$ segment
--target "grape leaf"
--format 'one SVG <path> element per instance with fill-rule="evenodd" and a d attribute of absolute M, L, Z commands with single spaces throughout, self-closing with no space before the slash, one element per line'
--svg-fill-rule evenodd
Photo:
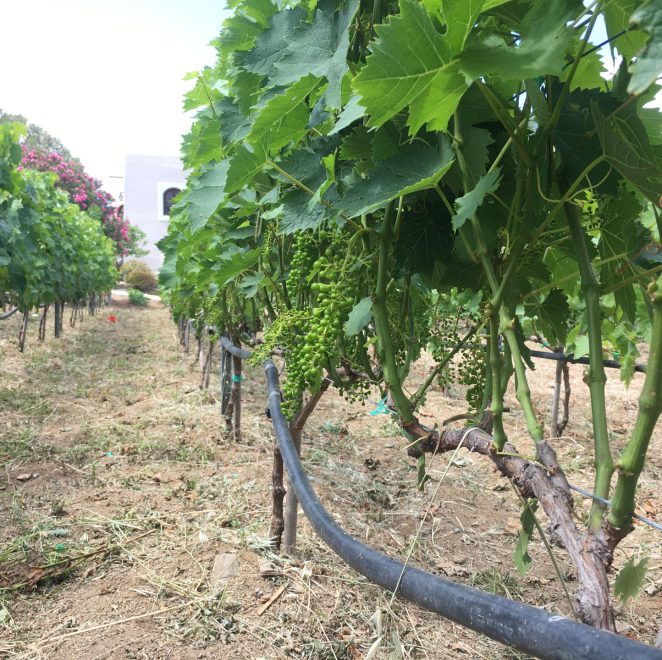
<path fill-rule="evenodd" d="M 605 71 L 599 51 L 595 51 L 587 53 L 581 58 L 570 84 L 570 89 L 600 89 L 604 87 L 604 79 L 602 75 Z M 567 80 L 568 74 L 572 71 L 572 67 L 567 67 L 563 72 L 560 78 L 561 83 Z"/>
<path fill-rule="evenodd" d="M 511 41 L 495 34 L 489 35 L 474 43 L 469 44 L 459 57 L 462 71 L 473 80 L 479 77 L 491 74 L 508 80 L 534 78 L 544 74 L 561 75 L 565 64 L 565 54 L 571 44 L 574 32 L 566 24 L 577 13 L 578 5 L 574 0 L 558 0 L 552 3 L 536 3 L 523 19 L 520 38 L 515 45 L 511 45 Z"/>
<path fill-rule="evenodd" d="M 640 30 L 631 30 L 629 24 L 630 18 L 637 7 L 641 4 L 641 0 L 610 0 L 604 7 L 604 18 L 608 37 L 613 40 L 609 44 L 613 57 L 615 48 L 628 60 L 635 56 L 644 45 L 646 38 L 644 33 Z M 620 34 L 617 39 L 615 37 Z"/>
<path fill-rule="evenodd" d="M 410 133 L 414 135 L 425 122 L 431 130 L 445 130 L 448 120 L 456 108 L 467 86 L 456 62 L 452 62 L 450 49 L 423 6 L 411 0 L 402 0 L 400 16 L 391 17 L 388 24 L 375 27 L 379 39 L 372 44 L 372 53 L 368 58 L 366 64 L 353 81 L 354 88 L 361 97 L 361 102 L 369 115 L 368 126 L 378 127 L 410 105 Z"/>
<path fill-rule="evenodd" d="M 357 334 L 369 323 L 372 318 L 372 301 L 371 297 L 365 297 L 355 305 L 349 313 L 348 318 L 344 326 L 345 336 L 350 337 Z"/>
<path fill-rule="evenodd" d="M 460 229 L 468 219 L 472 217 L 483 202 L 486 196 L 496 190 L 500 183 L 501 175 L 500 168 L 498 167 L 480 178 L 473 189 L 461 197 L 455 199 L 455 208 L 456 212 L 452 219 L 452 225 L 454 230 Z"/>
<path fill-rule="evenodd" d="M 631 16 L 631 21 L 651 35 L 643 50 L 638 53 L 635 63 L 629 68 L 632 75 L 628 88 L 628 93 L 637 95 L 642 93 L 650 87 L 662 73 L 662 6 L 658 0 L 649 0 Z"/>
<path fill-rule="evenodd" d="M 619 196 L 607 198 L 600 206 L 598 212 L 601 219 L 599 249 L 601 259 L 606 260 L 622 254 L 622 259 L 610 261 L 601 267 L 600 279 L 603 287 L 610 288 L 619 285 L 623 280 L 636 272 L 631 260 L 635 258 L 645 246 L 646 236 L 639 224 L 638 219 L 643 211 L 640 199 L 635 193 L 623 188 Z M 634 323 L 636 315 L 636 300 L 633 285 L 619 287 L 614 293 L 617 305 L 622 309 L 628 319 Z"/>
<path fill-rule="evenodd" d="M 640 112 L 640 118 L 647 132 L 651 145 L 662 145 L 662 111 L 658 108 L 651 107 L 649 108 L 642 108 Z"/>
<path fill-rule="evenodd" d="M 357 216 L 384 207 L 389 201 L 416 191 L 432 187 L 439 181 L 452 164 L 454 155 L 448 138 L 438 134 L 431 145 L 420 140 L 406 145 L 395 155 L 379 163 L 363 178 L 353 173 L 342 180 L 344 190 L 338 202 L 339 208 L 351 217 Z"/>
<path fill-rule="evenodd" d="M 427 276 L 434 274 L 435 264 L 439 261 L 445 261 L 450 258 L 453 245 L 453 238 L 450 214 L 437 195 L 429 194 L 426 200 L 417 199 L 414 208 L 405 210 L 399 235 L 394 251 L 394 257 L 396 264 L 396 271 L 401 274 L 408 275 L 417 273 Z"/>
<path fill-rule="evenodd" d="M 270 78 L 275 72 L 276 63 L 287 53 L 294 30 L 306 19 L 306 11 L 299 6 L 294 9 L 286 9 L 275 14 L 271 21 L 271 26 L 258 37 L 252 50 L 248 52 L 242 63 L 243 68 L 253 73 Z"/>
<path fill-rule="evenodd" d="M 282 85 L 292 83 L 305 76 L 312 75 L 326 78 L 329 84 L 325 96 L 326 105 L 335 108 L 341 108 L 341 83 L 347 68 L 347 53 L 350 35 L 349 26 L 358 8 L 359 0 L 348 0 L 336 11 L 339 3 L 335 0 L 319 0 L 312 23 L 301 23 L 293 33 L 289 35 L 287 51 L 275 62 L 275 70 L 270 75 L 271 84 Z"/>
<path fill-rule="evenodd" d="M 266 154 L 260 145 L 251 148 L 250 145 L 241 144 L 236 150 L 231 158 L 227 177 L 225 193 L 229 195 L 240 190 L 249 184 L 266 163 Z"/>
<path fill-rule="evenodd" d="M 627 179 L 654 203 L 658 203 L 662 186 L 662 171 L 658 168 L 643 125 L 635 115 L 631 115 L 625 119 L 618 117 L 606 118 L 602 113 L 596 102 L 591 105 L 593 118 L 599 139 L 606 159 L 621 175 Z"/>
<path fill-rule="evenodd" d="M 598 103 L 602 113 L 610 114 L 616 110 L 621 103 L 614 97 L 595 90 L 575 90 L 568 95 L 555 132 L 555 145 L 558 149 L 562 165 L 559 171 L 560 178 L 571 182 L 581 175 L 588 166 L 601 156 L 603 152 L 591 115 L 586 110 L 593 102 Z M 586 177 L 585 185 L 594 191 L 612 195 L 618 194 L 619 178 L 608 163 L 602 162 L 594 166 Z M 553 98 L 560 93 L 560 88 L 554 88 Z"/>
<path fill-rule="evenodd" d="M 309 204 L 311 197 L 306 191 L 296 189 L 282 197 L 283 214 L 279 226 L 279 234 L 291 234 L 308 229 L 314 229 L 320 226 L 327 216 L 328 211 L 326 207 L 320 204 L 316 205 L 311 208 Z"/>
<path fill-rule="evenodd" d="M 649 558 L 647 557 L 636 563 L 634 557 L 631 557 L 619 572 L 614 585 L 614 594 L 624 605 L 630 598 L 636 598 L 639 592 L 646 574 Z"/>
<path fill-rule="evenodd" d="M 192 127 L 190 132 L 185 136 L 182 146 L 182 153 L 187 167 L 192 167 L 222 160 L 223 154 L 222 144 L 220 139 L 221 129 L 218 117 L 214 116 L 210 109 L 204 109 L 198 113 L 197 121 Z"/>
<path fill-rule="evenodd" d="M 552 345 L 557 346 L 561 346 L 565 345 L 568 328 L 568 321 L 570 317 L 570 310 L 566 296 L 560 289 L 553 288 L 543 302 L 537 303 L 527 310 L 529 315 L 538 317 L 537 323 L 544 338 Z"/>
<path fill-rule="evenodd" d="M 350 125 L 355 121 L 364 116 L 366 110 L 359 103 L 359 97 L 355 95 L 350 98 L 350 99 L 340 114 L 336 123 L 328 135 L 334 135 L 344 128 Z"/>
<path fill-rule="evenodd" d="M 214 274 L 214 282 L 221 286 L 231 281 L 239 275 L 256 265 L 263 249 L 260 247 L 247 252 L 242 252 L 234 253 L 228 260 L 223 260 L 211 267 Z"/>
<path fill-rule="evenodd" d="M 270 99 L 259 113 L 253 123 L 251 131 L 247 139 L 252 143 L 258 142 L 264 145 L 270 153 L 276 152 L 291 142 L 297 142 L 308 132 L 308 119 L 310 115 L 310 111 L 307 101 L 308 97 L 319 85 L 321 78 L 313 76 L 306 76 L 291 86 L 282 93 Z"/>
<path fill-rule="evenodd" d="M 225 97 L 215 105 L 217 114 L 220 119 L 220 132 L 223 139 L 224 146 L 240 141 L 249 133 L 251 125 L 250 121 L 236 104 L 229 97 Z"/>
<path fill-rule="evenodd" d="M 202 173 L 196 178 L 192 180 L 189 189 L 185 194 L 186 206 L 188 213 L 191 231 L 195 232 L 203 227 L 225 197 L 225 188 L 230 164 L 228 160 L 224 160 L 219 163 L 203 168 Z"/>
<path fill-rule="evenodd" d="M 441 14 L 447 27 L 447 31 L 445 37 L 451 52 L 454 56 L 461 51 L 468 35 L 475 23 L 483 8 L 485 0 L 441 0 Z"/>
<path fill-rule="evenodd" d="M 224 50 L 231 51 L 247 51 L 252 47 L 256 39 L 268 25 L 268 21 L 274 12 L 274 7 L 270 0 L 244 0 L 233 15 L 224 22 L 222 34 L 222 45 Z M 220 39 L 212 44 L 218 47 Z"/>
<path fill-rule="evenodd" d="M 344 137 L 341 144 L 340 155 L 343 159 L 350 160 L 371 162 L 373 157 L 373 140 L 374 134 L 370 132 L 365 126 L 361 125 L 356 127 L 352 132 Z"/>
<path fill-rule="evenodd" d="M 262 272 L 258 272 L 249 275 L 243 278 L 239 288 L 241 291 L 241 295 L 247 298 L 253 298 L 257 293 L 261 284 L 265 278 L 264 274 Z"/>
<path fill-rule="evenodd" d="M 517 544 L 512 556 L 515 565 L 521 576 L 525 576 L 532 564 L 532 559 L 528 552 L 528 546 L 533 534 L 535 524 L 534 513 L 538 504 L 537 500 L 533 499 L 527 501 L 527 506 L 524 507 L 520 516 L 522 527 L 519 532 Z"/>

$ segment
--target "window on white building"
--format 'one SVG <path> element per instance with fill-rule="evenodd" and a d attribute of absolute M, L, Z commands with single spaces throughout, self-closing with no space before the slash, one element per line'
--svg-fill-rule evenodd
<path fill-rule="evenodd" d="M 181 191 L 179 188 L 174 187 L 170 187 L 163 192 L 162 207 L 162 216 L 169 216 L 171 211 L 173 200 Z"/>

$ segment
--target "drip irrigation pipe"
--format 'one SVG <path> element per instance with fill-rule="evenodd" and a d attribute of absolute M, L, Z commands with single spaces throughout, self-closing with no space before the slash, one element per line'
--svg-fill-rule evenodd
<path fill-rule="evenodd" d="M 589 359 L 585 357 L 574 358 L 573 354 L 566 355 L 558 352 L 531 350 L 529 352 L 532 357 L 565 362 L 573 364 L 589 364 Z M 615 360 L 604 360 L 603 365 L 608 368 L 621 369 L 621 364 Z M 634 370 L 635 372 L 646 373 L 646 365 L 642 364 L 636 364 Z"/>
<path fill-rule="evenodd" d="M 268 408 L 290 483 L 311 525 L 329 547 L 349 565 L 373 583 L 426 609 L 502 643 L 543 659 L 556 660 L 573 660 L 599 658 L 603 660 L 627 660 L 634 657 L 644 660 L 662 660 L 662 651 L 620 635 L 588 626 L 531 606 L 453 582 L 414 567 L 408 566 L 358 541 L 337 524 L 322 504 L 311 486 L 297 452 L 281 407 L 282 398 L 277 366 L 270 360 L 265 363 L 268 395 Z M 221 343 L 226 351 L 246 360 L 252 354 L 235 346 L 227 337 L 221 336 Z"/>
<path fill-rule="evenodd" d="M 269 360 L 265 367 L 268 389 L 268 403 L 279 448 L 288 473 L 289 480 L 311 525 L 333 551 L 352 567 L 372 582 L 422 607 L 502 643 L 544 659 L 573 660 L 598 657 L 605 660 L 633 658 L 661 660 L 662 651 L 607 631 L 595 629 L 540 609 L 452 582 L 432 574 L 404 564 L 377 551 L 354 538 L 339 526 L 323 506 L 311 486 L 299 458 L 282 411 L 277 367 Z"/>
<path fill-rule="evenodd" d="M 226 336 L 221 336 L 220 341 L 224 349 L 236 357 L 242 359 L 247 359 L 251 357 L 251 352 L 239 348 L 232 344 L 232 343 Z"/>
<path fill-rule="evenodd" d="M 16 307 L 0 315 L 0 320 L 4 320 L 9 318 L 18 311 L 18 307 Z"/>

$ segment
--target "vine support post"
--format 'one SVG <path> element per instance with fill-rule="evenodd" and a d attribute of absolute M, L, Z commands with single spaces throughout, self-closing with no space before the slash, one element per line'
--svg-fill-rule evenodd
<path fill-rule="evenodd" d="M 62 303 L 57 299 L 54 304 L 54 337 L 58 339 L 61 335 L 62 317 L 63 311 L 63 307 Z"/>
<path fill-rule="evenodd" d="M 190 351 L 190 338 L 192 326 L 192 320 L 185 320 L 185 324 L 183 342 L 185 353 L 188 355 Z"/>
<path fill-rule="evenodd" d="M 288 485 L 286 492 L 284 519 L 284 531 L 282 541 L 282 550 L 284 554 L 293 554 L 296 548 L 298 512 L 298 499 L 292 487 Z M 290 431 L 297 454 L 300 455 L 301 451 L 302 428 L 294 428 L 290 424 Z"/>
<path fill-rule="evenodd" d="M 220 408 L 221 414 L 225 419 L 228 430 L 231 425 L 231 420 L 226 419 L 226 415 L 231 399 L 231 371 L 232 367 L 231 360 L 231 354 L 227 351 L 221 342 L 220 352 L 219 371 L 219 388 Z"/>
<path fill-rule="evenodd" d="M 38 333 L 38 338 L 41 343 L 45 340 L 46 334 L 47 316 L 50 304 L 45 304 L 41 315 Z"/>
<path fill-rule="evenodd" d="M 562 382 L 563 370 L 562 368 L 563 362 L 559 360 L 556 364 L 554 385 L 550 413 L 550 429 L 551 433 L 554 437 L 558 437 L 557 429 Z"/>
<path fill-rule="evenodd" d="M 209 387 L 211 370 L 212 369 L 213 355 L 215 342 L 210 336 L 208 343 L 208 349 L 204 356 L 202 376 L 201 383 L 201 389 L 208 389 Z"/>
<path fill-rule="evenodd" d="M 23 313 L 22 323 L 19 331 L 18 342 L 18 347 L 20 352 L 23 353 L 26 339 L 30 311 L 27 308 Z"/>
<path fill-rule="evenodd" d="M 242 380 L 242 359 L 236 356 L 232 356 L 232 388 L 233 410 L 233 436 L 235 441 L 241 441 L 241 402 Z M 239 345 L 237 341 L 236 345 Z"/>
<path fill-rule="evenodd" d="M 490 410 L 492 419 L 494 443 L 500 452 L 507 441 L 507 437 L 503 425 L 503 400 L 502 377 L 501 373 L 502 361 L 499 346 L 499 325 L 498 310 L 490 307 L 489 363 L 490 365 L 492 387 L 491 406 Z"/>
<path fill-rule="evenodd" d="M 551 435 L 556 438 L 561 437 L 569 421 L 569 403 L 570 393 L 569 370 L 567 362 L 560 360 L 556 363 L 555 379 L 550 414 L 550 427 Z M 563 417 L 559 422 L 559 415 L 561 408 L 561 392 L 563 388 Z M 556 352 L 564 353 L 564 347 L 557 347 Z"/>
<path fill-rule="evenodd" d="M 303 429 L 308 419 L 316 407 L 319 401 L 330 385 L 329 379 L 323 379 L 319 389 L 299 410 L 290 424 L 290 431 L 298 456 L 301 452 L 301 442 Z M 283 552 L 287 554 L 291 554 L 296 550 L 296 545 L 298 510 L 298 499 L 293 488 L 289 487 L 287 490 L 285 504 L 283 546 Z"/>
<path fill-rule="evenodd" d="M 270 542 L 273 548 L 276 552 L 280 551 L 283 533 L 285 526 L 283 504 L 286 492 L 283 480 L 283 460 L 278 445 L 277 439 L 274 435 L 273 446 L 272 489 L 272 515 L 269 533 Z"/>

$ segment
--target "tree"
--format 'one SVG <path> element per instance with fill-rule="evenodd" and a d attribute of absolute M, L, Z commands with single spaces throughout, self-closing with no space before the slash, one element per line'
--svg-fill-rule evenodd
<path fill-rule="evenodd" d="M 22 115 L 8 113 L 0 109 L 0 124 L 13 123 L 19 123 L 27 126 L 27 134 L 24 139 L 24 144 L 31 150 L 42 150 L 48 152 L 54 151 L 58 153 L 66 159 L 70 160 L 73 158 L 71 154 L 61 141 L 36 124 L 28 123 L 27 118 Z"/>
<path fill-rule="evenodd" d="M 71 201 L 102 223 L 105 233 L 115 243 L 117 256 L 120 260 L 131 253 L 137 256 L 144 253 L 140 245 L 145 237 L 143 232 L 124 218 L 122 210 L 116 207 L 113 197 L 102 189 L 100 181 L 88 175 L 79 160 L 67 158 L 56 151 L 48 151 L 41 149 L 31 149 L 24 143 L 22 165 L 23 167 L 44 172 L 54 172 L 58 178 L 56 185 L 67 192 Z"/>

